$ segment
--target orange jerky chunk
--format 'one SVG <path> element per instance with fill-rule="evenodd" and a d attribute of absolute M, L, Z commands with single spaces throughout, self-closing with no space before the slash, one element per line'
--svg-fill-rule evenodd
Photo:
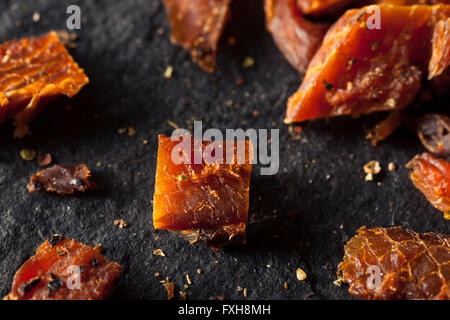
<path fill-rule="evenodd" d="M 434 300 L 450 300 L 450 235 L 446 234 L 442 235 L 431 233 L 418 234 L 400 227 L 367 229 L 367 227 L 362 227 L 357 231 L 357 235 L 350 239 L 345 246 L 345 252 L 344 261 L 338 265 L 338 275 L 339 279 L 349 284 L 349 293 L 361 299 L 392 300 L 409 300 L 413 299 Z"/>
<path fill-rule="evenodd" d="M 172 42 L 180 45 L 186 49 L 190 50 L 193 60 L 197 62 L 201 68 L 208 72 L 212 72 L 216 67 L 216 57 L 219 41 L 225 26 L 228 17 L 228 13 L 231 0 L 164 0 L 172 30 L 171 38 Z"/>
<path fill-rule="evenodd" d="M 370 23 L 377 23 L 373 18 L 375 6 L 349 10 L 330 28 L 321 46 L 309 66 L 302 84 L 298 90 L 289 100 L 285 122 L 289 123 L 318 118 L 341 115 L 358 115 L 364 113 L 407 107 L 415 98 L 420 88 L 423 77 L 427 77 L 434 27 L 439 21 L 450 17 L 450 5 L 427 6 L 429 5 L 403 6 L 379 5 L 375 7 L 380 11 L 380 30 Z"/>
<path fill-rule="evenodd" d="M 408 168 L 413 170 L 408 175 L 413 183 L 437 209 L 444 212 L 450 211 L 450 163 L 443 159 L 438 158 L 428 153 L 424 153 L 417 156 L 410 161 L 406 166 Z"/>
<path fill-rule="evenodd" d="M 118 263 L 107 260 L 96 249 L 73 240 L 66 239 L 60 235 L 55 235 L 46 241 L 37 249 L 36 254 L 23 264 L 21 268 L 15 274 L 11 291 L 4 300 L 100 300 L 108 297 L 114 288 L 114 282 L 121 272 L 121 267 Z"/>
<path fill-rule="evenodd" d="M 16 130 L 14 134 L 17 138 L 24 136 L 28 131 L 27 123 L 35 117 L 50 100 L 62 95 L 73 97 L 89 81 L 84 72 L 75 62 L 59 39 L 54 31 L 41 37 L 9 41 L 0 46 L 0 124 L 11 118 L 15 119 Z"/>
<path fill-rule="evenodd" d="M 305 71 L 310 61 L 318 49 L 329 27 L 328 23 L 311 22 L 304 17 L 297 7 L 296 0 L 265 0 L 266 23 L 267 28 L 271 33 L 278 47 L 292 66 L 301 72 Z"/>
<path fill-rule="evenodd" d="M 209 243 L 241 239 L 248 216 L 250 179 L 252 167 L 251 161 L 252 149 L 249 142 L 225 142 L 221 144 L 223 152 L 219 153 L 218 149 L 211 151 L 214 145 L 207 141 L 196 140 L 190 135 L 180 136 L 180 142 L 174 141 L 164 135 L 160 135 L 157 164 L 153 209 L 153 219 L 155 228 L 175 231 L 192 242 L 199 241 Z M 195 149 L 201 154 L 212 151 L 216 160 L 206 162 L 204 158 L 195 162 Z M 181 155 L 185 163 L 177 164 L 172 161 L 172 153 Z M 245 159 L 238 160 L 239 149 L 245 153 Z M 231 164 L 226 163 L 226 153 L 231 154 Z M 181 143 L 189 148 L 180 150 Z"/>

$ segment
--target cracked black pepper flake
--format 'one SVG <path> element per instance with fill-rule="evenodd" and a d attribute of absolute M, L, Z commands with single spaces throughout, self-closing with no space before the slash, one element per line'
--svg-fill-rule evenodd
<path fill-rule="evenodd" d="M 40 277 L 36 277 L 23 284 L 21 284 L 18 288 L 18 293 L 22 296 L 26 295 L 28 292 L 38 284 L 39 284 L 41 280 Z"/>
<path fill-rule="evenodd" d="M 94 259 L 96 258 L 90 260 L 91 265 L 95 267 L 96 265 L 97 267 L 99 263 L 98 259 Z"/>
<path fill-rule="evenodd" d="M 323 83 L 326 90 L 332 90 L 334 88 L 332 84 L 327 82 L 328 81 L 324 80 Z"/>
<path fill-rule="evenodd" d="M 48 241 L 51 247 L 53 247 L 58 243 L 64 239 L 64 236 L 60 234 L 55 234 L 49 239 L 48 240 Z"/>
<path fill-rule="evenodd" d="M 65 284 L 60 279 L 53 275 L 52 274 L 52 278 L 53 280 L 48 283 L 47 286 L 50 290 L 55 291 L 57 290 Z"/>

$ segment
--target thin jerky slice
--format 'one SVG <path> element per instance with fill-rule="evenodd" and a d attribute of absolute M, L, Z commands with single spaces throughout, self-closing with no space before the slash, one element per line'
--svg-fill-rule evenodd
<path fill-rule="evenodd" d="M 203 69 L 208 72 L 213 72 L 216 68 L 216 57 L 219 41 L 225 26 L 227 19 L 231 0 L 164 0 L 172 30 L 171 37 L 172 42 L 180 45 L 191 52 L 192 58 Z"/>
<path fill-rule="evenodd" d="M 99 300 L 107 298 L 113 290 L 115 279 L 120 275 L 121 269 L 120 264 L 107 260 L 96 249 L 73 240 L 66 239 L 60 235 L 54 235 L 40 246 L 33 257 L 24 263 L 14 276 L 11 292 L 6 296 L 4 300 Z"/>
<path fill-rule="evenodd" d="M 296 0 L 297 5 L 300 10 L 306 15 L 311 15 L 317 17 L 317 16 L 321 17 L 326 16 L 334 16 L 339 13 L 344 9 L 352 5 L 356 1 L 352 0 Z"/>
<path fill-rule="evenodd" d="M 42 170 L 31 176 L 29 183 L 27 185 L 29 192 L 44 190 L 48 192 L 55 192 L 62 195 L 72 194 L 75 192 L 83 192 L 95 186 L 91 180 L 90 170 L 83 164 L 79 164 L 77 165 L 69 166 L 55 165 L 52 167 Z"/>
<path fill-rule="evenodd" d="M 14 137 L 22 137 L 28 133 L 28 124 L 43 108 L 48 102 L 62 95 L 71 97 L 78 93 L 83 86 L 89 82 L 84 72 L 75 62 L 59 39 L 54 31 L 41 37 L 9 41 L 0 46 L 0 124 L 14 117 L 16 128 Z"/>
<path fill-rule="evenodd" d="M 418 155 L 409 162 L 406 167 L 412 170 L 408 175 L 413 183 L 438 210 L 445 212 L 450 211 L 450 163 L 443 159 L 438 158 L 428 153 L 422 153 L 424 154 Z"/>
<path fill-rule="evenodd" d="M 303 73 L 306 69 L 310 61 L 318 49 L 329 27 L 329 23 L 312 22 L 306 19 L 297 7 L 296 0 L 265 0 L 266 24 L 267 28 L 271 33 L 278 47 L 290 64 L 299 71 Z"/>
<path fill-rule="evenodd" d="M 378 142 L 382 141 L 388 137 L 403 123 L 404 119 L 404 114 L 403 110 L 395 110 L 390 112 L 386 119 L 385 119 L 378 124 L 371 130 L 369 132 L 366 138 L 371 141 L 372 146 L 377 146 Z"/>
<path fill-rule="evenodd" d="M 450 15 L 450 5 L 432 6 L 419 5 L 415 6 L 402 6 L 378 5 L 382 21 L 380 29 L 369 29 L 367 23 L 373 12 L 367 7 L 359 9 L 348 10 L 329 30 L 319 50 L 311 61 L 302 84 L 297 92 L 289 100 L 285 122 L 289 123 L 324 117 L 343 115 L 356 115 L 378 111 L 399 109 L 408 106 L 415 98 L 421 86 L 423 75 L 427 75 L 431 49 L 431 41 L 435 24 Z"/>
<path fill-rule="evenodd" d="M 248 216 L 250 178 L 253 158 L 252 148 L 249 142 L 225 142 L 218 144 L 193 138 L 190 134 L 182 136 L 179 141 L 173 141 L 168 137 L 160 134 L 156 175 L 153 209 L 153 219 L 155 228 L 175 231 L 192 242 L 206 243 L 215 246 L 228 244 L 238 239 L 244 239 L 245 226 Z M 210 151 L 216 159 L 206 162 L 204 157 L 199 161 L 195 161 L 195 149 L 200 156 Z M 172 153 L 181 157 L 177 164 L 173 161 Z M 226 154 L 230 154 L 232 158 L 230 163 L 226 163 Z M 242 150 L 244 154 L 245 158 L 237 157 Z"/>
<path fill-rule="evenodd" d="M 432 54 L 429 66 L 429 73 L 428 78 L 429 80 L 443 73 L 447 68 L 450 64 L 450 18 L 440 21 L 435 25 L 432 41 Z"/>
<path fill-rule="evenodd" d="M 371 299 L 384 300 L 393 299 L 406 300 L 413 299 L 436 300 L 448 300 L 450 296 L 450 235 L 441 235 L 433 233 L 420 234 L 399 227 L 387 228 L 372 228 L 363 227 L 358 230 L 356 235 L 345 245 L 344 261 L 338 265 L 338 277 L 343 281 L 349 284 L 349 293 L 361 299 Z"/>
<path fill-rule="evenodd" d="M 420 140 L 427 150 L 436 155 L 445 157 L 450 156 L 450 118 L 444 115 L 438 114 L 428 114 L 416 120 L 415 129 Z"/>

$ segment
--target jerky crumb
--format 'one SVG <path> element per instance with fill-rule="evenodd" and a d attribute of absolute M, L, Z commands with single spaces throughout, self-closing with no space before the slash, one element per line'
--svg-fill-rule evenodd
<path fill-rule="evenodd" d="M 376 175 L 380 173 L 381 171 L 381 167 L 378 161 L 373 161 L 375 160 L 371 161 L 365 165 L 364 166 L 363 168 L 365 173 L 367 174 L 371 174 Z"/>
<path fill-rule="evenodd" d="M 284 282 L 284 288 L 287 289 L 288 289 L 288 285 L 287 282 Z"/>
<path fill-rule="evenodd" d="M 296 276 L 298 280 L 302 281 L 306 279 L 307 277 L 306 273 L 300 268 L 299 267 L 296 271 Z"/>
<path fill-rule="evenodd" d="M 203 273 L 201 269 L 197 269 L 197 274 L 202 274 Z"/>
<path fill-rule="evenodd" d="M 448 211 L 443 213 L 445 214 L 443 215 L 444 219 L 449 220 L 450 220 L 450 212 Z"/>
<path fill-rule="evenodd" d="M 189 274 L 186 274 L 186 280 L 189 285 L 193 284 L 192 283 L 191 276 L 190 278 Z"/>
<path fill-rule="evenodd" d="M 136 133 L 135 129 L 133 127 L 129 127 L 128 130 L 128 136 L 130 136 L 130 137 L 135 135 Z"/>
<path fill-rule="evenodd" d="M 119 134 L 123 134 L 128 131 L 127 130 L 126 128 L 119 128 L 118 131 Z"/>
<path fill-rule="evenodd" d="M 167 292 L 168 300 L 170 300 L 174 298 L 174 286 L 173 282 L 170 282 L 168 277 L 166 279 L 163 284 L 166 291 Z"/>
<path fill-rule="evenodd" d="M 44 153 L 37 156 L 37 161 L 40 167 L 41 166 L 46 166 L 50 164 L 51 164 L 52 160 L 52 156 L 48 153 Z"/>
<path fill-rule="evenodd" d="M 40 283 L 40 277 L 35 277 L 37 278 L 34 278 L 25 283 L 21 284 L 18 288 L 18 292 L 22 297 L 34 287 L 38 284 Z"/>
<path fill-rule="evenodd" d="M 160 249 L 157 249 L 153 251 L 153 254 L 159 256 L 164 257 L 166 256 L 164 252 Z"/>
<path fill-rule="evenodd" d="M 339 286 L 339 288 L 342 284 L 344 282 L 340 279 L 335 280 L 333 283 L 335 286 Z"/>
<path fill-rule="evenodd" d="M 38 22 L 40 19 L 40 13 L 38 12 L 34 12 L 32 18 L 33 22 Z"/>
<path fill-rule="evenodd" d="M 173 72 L 173 68 L 172 66 L 168 66 L 165 71 L 164 74 L 164 78 L 169 79 L 172 77 Z"/>
<path fill-rule="evenodd" d="M 243 66 L 245 68 L 249 68 L 253 66 L 254 66 L 255 62 L 255 60 L 251 57 L 247 57 L 244 59 Z"/>
<path fill-rule="evenodd" d="M 161 276 L 160 275 L 159 271 L 158 273 L 157 271 L 154 276 L 157 277 Z"/>
<path fill-rule="evenodd" d="M 20 156 L 23 160 L 30 161 L 34 160 L 36 158 L 36 154 L 37 154 L 35 150 L 29 149 L 22 149 L 20 152 Z"/>
<path fill-rule="evenodd" d="M 187 296 L 186 292 L 180 291 L 179 293 L 183 300 L 187 300 Z"/>
<path fill-rule="evenodd" d="M 373 174 L 369 173 L 368 173 L 365 178 L 365 181 L 373 181 Z"/>
<path fill-rule="evenodd" d="M 248 292 L 246 287 L 245 289 L 244 287 L 243 292 L 244 297 L 247 297 L 247 292 Z"/>
<path fill-rule="evenodd" d="M 125 228 L 129 226 L 129 224 L 122 219 L 118 220 L 114 220 L 114 225 L 119 226 L 119 228 Z"/>
<path fill-rule="evenodd" d="M 388 169 L 391 173 L 392 172 L 396 171 L 397 167 L 396 167 L 395 163 L 391 162 L 388 164 Z"/>

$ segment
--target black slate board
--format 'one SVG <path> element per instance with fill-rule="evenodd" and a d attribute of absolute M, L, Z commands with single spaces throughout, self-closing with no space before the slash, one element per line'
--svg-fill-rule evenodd
<path fill-rule="evenodd" d="M 230 299 L 244 299 L 243 293 L 237 290 L 238 286 L 249 289 L 247 299 L 350 299 L 347 288 L 333 285 L 337 265 L 343 256 L 343 246 L 360 226 L 404 226 L 419 232 L 449 232 L 449 224 L 410 183 L 404 164 L 423 149 L 414 135 L 402 128 L 377 148 L 371 147 L 364 137 L 367 130 L 384 116 L 372 115 L 357 119 L 337 118 L 304 123 L 301 141 L 294 140 L 283 122 L 286 100 L 297 88 L 301 79 L 284 59 L 265 30 L 262 0 L 235 1 L 219 57 L 219 70 L 210 76 L 191 62 L 189 54 L 169 42 L 169 28 L 164 8 L 160 0 L 106 1 L 15 1 L 5 0 L 0 3 L 0 40 L 5 40 L 65 29 L 66 9 L 69 4 L 79 4 L 84 18 L 76 48 L 69 50 L 92 81 L 73 99 L 60 99 L 47 108 L 32 125 L 32 135 L 20 140 L 12 139 L 12 125 L 8 123 L 0 127 L 0 296 L 6 295 L 11 285 L 14 273 L 49 235 L 57 232 L 91 245 L 102 243 L 106 249 L 106 256 L 121 263 L 124 268 L 112 299 L 166 299 L 166 294 L 159 280 L 169 276 L 179 290 L 187 291 L 189 299 L 204 299 L 223 295 Z M 192 246 L 169 232 L 154 230 L 152 226 L 152 202 L 158 134 L 172 132 L 168 119 L 187 129 L 186 120 L 203 120 L 204 127 L 227 128 L 280 128 L 281 166 L 277 176 L 259 176 L 257 166 L 252 177 L 248 246 L 230 248 L 218 254 L 205 247 Z M 40 169 L 36 161 L 26 162 L 18 154 L 23 147 L 51 153 L 56 163 L 64 164 L 86 163 L 102 186 L 101 190 L 80 195 L 63 197 L 44 193 L 29 194 L 25 187 L 30 174 Z M 370 160 L 379 160 L 384 169 L 374 182 L 365 182 L 362 166 Z M 295 270 L 299 267 L 306 271 L 308 278 L 303 283 L 296 279 Z M 241 64 L 247 55 L 257 61 L 253 68 L 244 69 Z M 113 225 L 113 219 L 128 221 L 130 227 L 122 230 Z M 118 128 L 135 127 L 137 135 L 118 134 Z M 174 67 L 173 78 L 165 79 L 162 73 L 170 65 Z M 389 161 L 395 162 L 399 168 L 394 174 L 386 170 Z M 153 249 L 164 250 L 167 257 L 153 256 Z M 185 290 L 186 274 L 191 276 L 193 284 Z M 235 36 L 238 44 L 230 46 L 225 39 Z M 40 21 L 34 22 L 32 18 L 34 12 L 40 12 Z M 447 100 L 429 104 L 448 107 Z M 245 78 L 244 86 L 236 86 L 236 79 Z M 261 111 L 258 117 L 253 116 L 254 109 Z M 229 99 L 238 107 L 228 106 Z"/>

